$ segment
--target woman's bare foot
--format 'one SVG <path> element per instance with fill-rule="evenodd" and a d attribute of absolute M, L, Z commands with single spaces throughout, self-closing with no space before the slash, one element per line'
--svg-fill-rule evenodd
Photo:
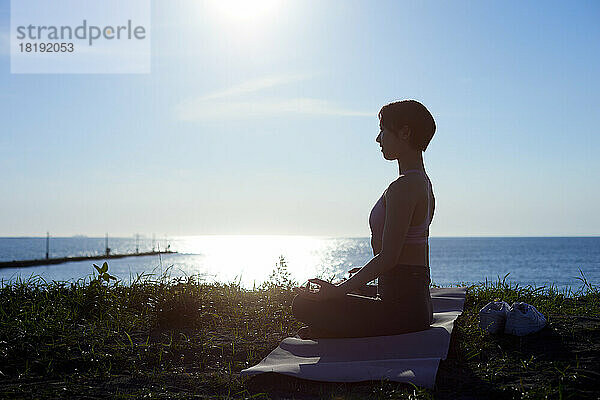
<path fill-rule="evenodd" d="M 296 334 L 299 337 L 304 340 L 308 339 L 312 339 L 312 333 L 309 326 L 304 326 L 299 329 Z"/>

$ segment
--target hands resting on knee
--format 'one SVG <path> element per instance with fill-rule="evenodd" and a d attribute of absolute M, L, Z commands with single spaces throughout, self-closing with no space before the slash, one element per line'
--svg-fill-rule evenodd
<path fill-rule="evenodd" d="M 377 285 L 366 284 L 363 286 L 355 289 L 350 292 L 356 294 L 364 296 L 372 297 L 376 297 L 377 295 Z M 359 271 L 361 268 L 356 267 L 351 269 L 347 272 L 351 275 Z M 342 280 L 337 283 L 341 283 L 349 278 L 343 278 Z"/>
<path fill-rule="evenodd" d="M 363 286 L 355 289 L 348 293 L 351 293 L 371 297 L 377 297 L 377 285 L 366 284 Z M 310 282 L 308 282 L 303 286 L 298 287 L 300 288 L 295 288 L 295 292 L 299 293 L 304 290 L 310 290 Z M 359 272 L 360 268 L 353 268 L 348 271 L 351 277 L 353 273 Z M 336 282 L 332 282 L 332 284 L 336 285 L 340 284 L 349 278 L 343 278 Z"/>

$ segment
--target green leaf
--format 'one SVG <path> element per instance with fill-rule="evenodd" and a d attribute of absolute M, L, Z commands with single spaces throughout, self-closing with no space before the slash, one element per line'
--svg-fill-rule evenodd
<path fill-rule="evenodd" d="M 108 266 L 107 262 L 104 262 L 102 266 L 101 272 L 103 273 L 108 271 Z"/>
<path fill-rule="evenodd" d="M 134 348 L 134 345 L 130 335 L 126 332 L 124 332 L 127 336 L 127 337 L 129 340 L 131 347 L 132 348 Z"/>

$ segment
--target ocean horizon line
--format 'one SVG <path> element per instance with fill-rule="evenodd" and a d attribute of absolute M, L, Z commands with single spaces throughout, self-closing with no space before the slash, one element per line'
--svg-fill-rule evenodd
<path fill-rule="evenodd" d="M 157 235 L 153 238 L 157 240 L 166 238 L 170 240 L 180 238 L 207 237 L 296 237 L 330 239 L 369 239 L 370 235 L 365 236 L 351 235 L 312 235 L 290 234 L 203 234 L 199 235 Z M 479 238 L 595 238 L 600 237 L 600 234 L 576 235 L 521 235 L 501 234 L 497 235 L 491 234 L 478 234 L 474 235 L 439 235 L 429 236 L 429 239 L 460 238 L 468 238 L 472 239 Z M 71 238 L 106 239 L 105 235 L 98 236 L 94 235 L 77 234 L 73 235 L 50 235 L 50 238 Z M 0 236 L 0 239 L 46 239 L 45 235 L 41 236 Z M 118 235 L 113 236 L 109 235 L 108 237 L 114 239 L 136 239 L 136 234 Z M 152 239 L 152 235 L 138 234 L 138 239 Z"/>

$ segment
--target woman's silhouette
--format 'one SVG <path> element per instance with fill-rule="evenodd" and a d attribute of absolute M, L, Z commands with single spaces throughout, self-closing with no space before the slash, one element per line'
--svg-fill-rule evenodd
<path fill-rule="evenodd" d="M 435 200 L 430 180 L 425 172 L 422 155 L 435 133 L 436 125 L 430 112 L 420 103 L 414 100 L 405 100 L 384 105 L 379 112 L 380 131 L 376 139 L 386 160 L 398 160 L 399 177 L 389 185 L 370 213 L 371 243 L 374 257 L 347 280 L 334 284 L 315 278 L 308 281 L 319 285 L 319 291 L 309 291 L 309 286 L 293 288 L 297 294 L 293 300 L 292 311 L 295 318 L 308 324 L 297 332 L 301 338 L 361 337 L 399 334 L 427 329 L 433 320 L 433 316 L 429 285 L 430 281 L 428 236 L 430 223 L 434 214 Z M 378 285 L 366 285 L 378 277 Z"/>

